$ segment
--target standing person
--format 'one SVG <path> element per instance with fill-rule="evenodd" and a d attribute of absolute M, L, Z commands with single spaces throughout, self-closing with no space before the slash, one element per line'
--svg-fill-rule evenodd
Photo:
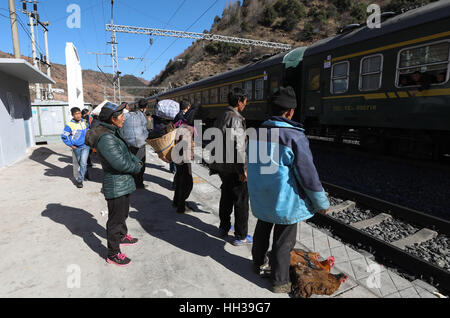
<path fill-rule="evenodd" d="M 88 127 L 86 123 L 82 118 L 82 114 L 80 109 L 77 107 L 71 108 L 72 120 L 66 124 L 64 131 L 61 137 L 64 143 L 68 146 L 72 148 L 73 168 L 73 172 L 76 183 L 77 188 L 83 188 L 83 181 L 87 172 L 87 162 L 89 154 L 90 148 L 85 145 L 85 138 Z"/>
<path fill-rule="evenodd" d="M 220 222 L 219 231 L 219 236 L 226 237 L 231 228 L 231 216 L 234 206 L 235 225 L 235 237 L 231 244 L 238 246 L 252 243 L 253 239 L 248 233 L 249 200 L 247 187 L 246 140 L 245 134 L 246 126 L 245 118 L 240 113 L 245 109 L 247 102 L 246 91 L 241 88 L 234 88 L 228 95 L 228 99 L 229 105 L 225 112 L 216 124 L 217 128 L 221 129 L 224 139 L 223 144 L 225 148 L 223 163 L 214 163 L 210 165 L 211 170 L 218 172 L 222 182 L 219 209 Z M 232 162 L 226 162 L 226 153 L 235 160 Z"/>
<path fill-rule="evenodd" d="M 179 112 L 179 109 L 175 112 L 167 112 L 171 114 L 166 114 L 165 118 L 158 116 L 158 112 L 157 110 L 160 102 L 164 103 L 165 101 L 161 101 L 157 100 L 156 109 L 156 113 L 152 117 L 152 122 L 153 128 L 150 134 L 149 139 L 157 138 L 165 134 L 167 130 L 167 127 L 172 126 L 174 124 L 173 120 Z M 176 174 L 176 166 L 173 162 L 169 162 L 169 167 L 170 173 Z M 176 184 L 175 175 L 172 184 L 172 190 L 175 190 Z"/>
<path fill-rule="evenodd" d="M 180 110 L 178 114 L 175 117 L 173 121 L 174 124 L 176 124 L 181 121 L 187 123 L 187 119 L 186 116 L 187 112 L 191 109 L 191 105 L 190 101 L 184 100 L 182 100 L 180 104 Z"/>
<path fill-rule="evenodd" d="M 139 173 L 143 165 L 141 161 L 129 151 L 121 129 L 125 120 L 123 113 L 124 105 L 119 106 L 108 102 L 102 109 L 99 115 L 100 122 L 99 126 L 88 133 L 86 142 L 92 147 L 97 149 L 104 172 L 103 191 L 108 207 L 108 220 L 106 226 L 107 235 L 108 255 L 106 260 L 108 263 L 120 266 L 126 266 L 132 262 L 125 254 L 121 253 L 120 245 L 132 245 L 136 244 L 138 240 L 129 235 L 127 227 L 125 222 L 129 214 L 130 200 L 130 194 L 136 190 L 135 183 L 132 175 Z"/>
<path fill-rule="evenodd" d="M 148 137 L 149 132 L 147 129 L 147 119 L 144 114 L 147 108 L 147 104 L 145 100 L 141 99 L 138 105 L 138 110 L 124 114 L 125 120 L 123 127 L 123 133 L 130 150 L 143 164 L 140 172 L 133 176 L 135 181 L 136 187 L 139 189 L 145 189 L 144 179 L 146 156 L 146 140 Z M 129 108 L 128 104 L 124 102 L 125 109 Z"/>
<path fill-rule="evenodd" d="M 191 161 L 194 157 L 194 129 L 188 122 L 187 118 L 184 117 L 191 107 L 190 101 L 184 100 L 180 103 L 180 112 L 174 117 L 174 122 L 179 129 L 175 140 L 176 144 L 183 147 L 182 150 L 187 149 L 189 153 L 182 153 L 181 156 L 182 162 L 174 163 L 175 167 L 174 185 L 174 194 L 173 205 L 176 209 L 176 213 L 185 213 L 186 210 L 192 211 L 192 209 L 185 203 L 193 188 L 193 182 Z M 190 142 L 190 146 L 186 144 Z M 180 144 L 184 142 L 184 145 Z"/>
<path fill-rule="evenodd" d="M 330 205 L 319 179 L 313 160 L 308 141 L 300 124 L 292 120 L 293 114 L 297 104 L 294 91 L 291 87 L 283 88 L 271 98 L 273 117 L 263 123 L 258 130 L 256 139 L 249 139 L 249 149 L 258 154 L 260 153 L 258 147 L 266 147 L 269 159 L 262 163 L 259 155 L 255 163 L 249 162 L 248 167 L 248 187 L 252 212 L 258 220 L 255 230 L 252 251 L 253 261 L 258 274 L 264 261 L 269 245 L 270 233 L 274 227 L 272 249 L 270 260 L 272 287 L 272 291 L 276 293 L 290 292 L 289 268 L 290 254 L 296 243 L 297 223 L 309 219 L 316 213 L 326 213 Z M 272 164 L 277 170 L 265 174 L 263 169 L 268 167 Z M 274 134 L 278 134 L 278 141 L 271 140 Z"/>

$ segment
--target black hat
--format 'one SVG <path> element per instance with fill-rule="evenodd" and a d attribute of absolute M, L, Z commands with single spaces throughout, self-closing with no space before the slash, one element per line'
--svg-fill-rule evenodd
<path fill-rule="evenodd" d="M 138 103 L 138 107 L 141 109 L 143 109 L 147 107 L 147 101 L 144 99 L 140 99 Z"/>
<path fill-rule="evenodd" d="M 108 122 L 113 113 L 121 111 L 125 108 L 125 104 L 117 105 L 110 102 L 108 102 L 103 106 L 99 116 L 100 121 L 107 122 Z"/>
<path fill-rule="evenodd" d="M 180 110 L 184 110 L 190 105 L 191 105 L 190 101 L 184 100 L 183 99 L 180 103 Z"/>
<path fill-rule="evenodd" d="M 279 107 L 283 109 L 295 109 L 297 106 L 297 102 L 295 93 L 294 89 L 290 86 L 286 86 L 288 87 L 280 87 L 278 91 L 272 95 L 271 100 L 271 104 L 275 106 Z"/>

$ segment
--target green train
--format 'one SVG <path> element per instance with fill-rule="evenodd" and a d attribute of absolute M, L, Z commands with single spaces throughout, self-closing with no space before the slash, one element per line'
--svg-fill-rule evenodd
<path fill-rule="evenodd" d="M 401 14 L 383 13 L 380 28 L 370 28 L 366 25 L 350 25 L 334 36 L 317 42 L 310 46 L 297 48 L 291 51 L 265 57 L 248 65 L 177 88 L 148 98 L 152 106 L 159 99 L 187 99 L 202 106 L 198 115 L 209 127 L 227 106 L 226 98 L 228 91 L 235 86 L 245 88 L 250 96 L 244 114 L 249 123 L 257 123 L 271 116 L 267 98 L 282 85 L 289 85 L 295 88 L 299 105 L 294 118 L 304 124 L 307 134 L 332 138 L 337 142 L 350 138 L 358 141 L 362 147 L 394 154 L 408 154 L 439 159 L 450 154 L 450 1 L 439 1 Z"/>

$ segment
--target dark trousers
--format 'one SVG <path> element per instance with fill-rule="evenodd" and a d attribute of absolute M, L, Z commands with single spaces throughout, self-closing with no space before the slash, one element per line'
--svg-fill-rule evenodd
<path fill-rule="evenodd" d="M 231 224 L 231 216 L 234 206 L 235 225 L 234 223 L 235 231 L 235 235 L 236 239 L 241 240 L 246 239 L 248 232 L 249 202 L 249 197 L 247 183 L 239 181 L 239 177 L 238 174 L 225 174 L 219 173 L 222 182 L 221 189 L 221 195 L 219 207 L 220 228 L 226 231 L 229 231 Z"/>
<path fill-rule="evenodd" d="M 193 188 L 193 184 L 192 169 L 191 163 L 185 163 L 180 165 L 176 165 L 176 174 L 174 179 L 175 181 L 175 190 L 173 202 L 174 205 L 177 206 L 177 212 L 182 213 L 185 211 L 185 205 L 186 201 L 190 194 Z"/>
<path fill-rule="evenodd" d="M 129 146 L 130 152 L 131 152 L 141 160 L 143 164 L 141 169 L 139 173 L 133 176 L 136 186 L 140 186 L 141 187 L 143 186 L 145 169 L 146 155 L 146 147 L 144 146 L 140 148 L 135 148 L 137 147 Z"/>
<path fill-rule="evenodd" d="M 253 239 L 252 253 L 253 261 L 256 266 L 260 266 L 264 263 L 264 259 L 269 247 L 270 234 L 274 226 L 274 230 L 272 248 L 270 258 L 271 276 L 273 284 L 277 286 L 286 284 L 290 282 L 289 273 L 290 253 L 296 244 L 297 224 L 287 225 L 274 224 L 258 220 Z"/>
<path fill-rule="evenodd" d="M 128 230 L 125 222 L 128 216 L 130 204 L 129 195 L 125 195 L 114 199 L 107 200 L 108 210 L 108 220 L 106 226 L 107 235 L 108 257 L 110 257 L 119 253 L 120 253 L 120 242 L 123 237 L 128 234 Z"/>

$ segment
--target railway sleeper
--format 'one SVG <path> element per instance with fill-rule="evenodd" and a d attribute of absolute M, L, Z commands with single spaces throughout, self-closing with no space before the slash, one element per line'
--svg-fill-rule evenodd
<path fill-rule="evenodd" d="M 352 211 L 355 209 L 356 203 L 352 201 L 348 200 L 336 205 L 335 205 L 331 207 L 330 208 L 329 214 L 331 215 L 344 211 Z"/>
<path fill-rule="evenodd" d="M 415 244 L 419 244 L 435 238 L 438 236 L 438 232 L 425 228 L 424 228 L 412 235 L 391 243 L 393 245 L 405 251 L 407 246 L 411 246 Z"/>
<path fill-rule="evenodd" d="M 372 218 L 353 223 L 350 225 L 358 229 L 362 229 L 374 226 L 379 224 L 388 219 L 392 219 L 392 216 L 388 214 L 384 213 L 381 213 Z"/>

